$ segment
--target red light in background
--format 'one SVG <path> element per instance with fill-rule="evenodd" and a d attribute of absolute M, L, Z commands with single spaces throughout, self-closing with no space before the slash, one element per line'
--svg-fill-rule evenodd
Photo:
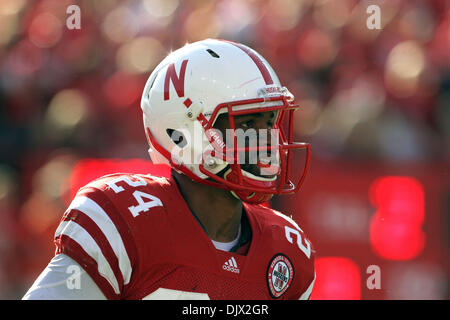
<path fill-rule="evenodd" d="M 316 278 L 313 290 L 311 296 L 311 300 L 361 300 L 361 281 L 360 270 L 357 264 L 350 259 L 342 257 L 323 257 L 321 258 L 317 258 L 315 262 Z"/>
<path fill-rule="evenodd" d="M 419 225 L 423 223 L 425 213 L 424 210 L 424 195 L 423 186 L 415 179 L 411 177 L 403 177 L 387 176 L 375 180 L 372 184 L 369 190 L 369 196 L 371 201 L 375 207 L 380 209 L 379 213 L 382 217 L 392 219 L 399 222 Z"/>
<path fill-rule="evenodd" d="M 373 249 L 377 254 L 383 258 L 393 260 L 409 260 L 414 258 L 423 250 L 425 242 L 425 234 L 419 229 L 403 223 L 395 222 L 390 222 L 389 219 L 383 219 L 375 215 L 372 220 L 370 227 L 370 241 Z"/>
<path fill-rule="evenodd" d="M 371 221 L 370 230 L 370 240 L 372 248 L 380 257 L 392 260 L 407 260 L 415 258 L 423 250 L 425 243 L 425 235 L 421 229 L 425 217 L 424 202 L 424 194 L 423 187 L 418 180 L 411 177 L 403 177 L 387 176 L 375 180 L 370 187 L 369 194 L 371 201 L 377 210 Z"/>
<path fill-rule="evenodd" d="M 121 160 L 119 159 L 83 159 L 76 163 L 72 171 L 70 178 L 70 200 L 73 199 L 77 191 L 83 186 L 91 181 L 107 174 L 120 173 L 132 173 L 149 174 L 168 177 L 170 174 L 170 167 L 165 165 L 156 165 L 151 162 L 140 159 Z"/>

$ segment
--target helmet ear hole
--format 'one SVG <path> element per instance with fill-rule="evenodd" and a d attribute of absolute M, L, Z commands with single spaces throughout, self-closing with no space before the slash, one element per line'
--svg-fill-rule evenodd
<path fill-rule="evenodd" d="M 166 129 L 166 132 L 171 140 L 175 143 L 178 147 L 183 148 L 187 145 L 187 140 L 183 134 L 183 133 L 177 130 L 173 129 Z"/>

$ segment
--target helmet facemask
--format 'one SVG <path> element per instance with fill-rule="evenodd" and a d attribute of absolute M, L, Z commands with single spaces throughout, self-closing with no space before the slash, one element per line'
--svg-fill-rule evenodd
<path fill-rule="evenodd" d="M 184 144 L 184 148 L 198 149 L 198 143 L 202 143 L 202 154 L 196 158 L 197 163 L 192 164 L 175 157 L 153 140 L 149 129 L 147 133 L 149 143 L 167 159 L 176 170 L 185 174 L 195 181 L 205 184 L 229 190 L 234 195 L 245 202 L 258 203 L 268 201 L 275 194 L 282 194 L 295 193 L 300 187 L 305 177 L 309 162 L 310 148 L 309 143 L 299 143 L 293 142 L 293 112 L 300 106 L 293 104 L 291 96 L 285 88 L 282 94 L 270 95 L 261 94 L 260 98 L 236 101 L 219 104 L 214 110 L 207 121 L 202 113 L 197 116 L 197 120 L 201 125 L 203 131 L 202 142 L 192 140 Z M 273 126 L 265 128 L 266 132 L 261 135 L 261 129 L 250 135 L 244 130 L 237 128 L 236 123 L 241 116 L 260 114 L 263 113 L 274 113 Z M 294 182 L 292 178 L 292 162 L 293 152 L 301 149 L 306 150 L 306 156 L 301 176 Z M 228 117 L 228 127 L 225 133 L 214 127 L 220 117 Z M 193 165 L 198 166 L 198 171 L 203 175 L 202 179 L 188 168 Z"/>

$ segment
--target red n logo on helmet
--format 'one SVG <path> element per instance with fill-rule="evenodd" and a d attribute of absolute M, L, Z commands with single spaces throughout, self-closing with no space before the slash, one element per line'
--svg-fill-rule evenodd
<path fill-rule="evenodd" d="M 167 68 L 164 86 L 164 100 L 170 100 L 170 82 L 172 82 L 175 89 L 179 97 L 184 97 L 184 87 L 185 73 L 187 65 L 188 60 L 182 60 L 179 77 L 176 72 L 174 63 L 171 63 Z"/>

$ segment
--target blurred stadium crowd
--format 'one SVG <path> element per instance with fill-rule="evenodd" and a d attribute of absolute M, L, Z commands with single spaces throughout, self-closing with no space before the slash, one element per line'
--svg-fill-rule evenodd
<path fill-rule="evenodd" d="M 70 172 L 79 159 L 87 158 L 148 158 L 139 104 L 141 91 L 152 68 L 171 50 L 190 42 L 207 38 L 222 38 L 244 43 L 259 51 L 277 71 L 280 79 L 294 94 L 302 107 L 295 120 L 296 138 L 313 143 L 313 160 L 333 161 L 337 159 L 386 163 L 448 162 L 450 158 L 450 8 L 447 0 L 412 1 L 402 0 L 368 1 L 344 0 L 217 0 L 126 0 L 0 0 L 0 299 L 16 299 L 21 297 L 52 256 L 54 249 L 52 238 L 58 222 L 68 203 Z M 368 30 L 366 7 L 375 3 L 381 7 L 381 29 Z M 75 3 L 81 8 L 81 30 L 66 28 L 67 7 Z M 448 171 L 442 178 L 448 180 Z"/>

